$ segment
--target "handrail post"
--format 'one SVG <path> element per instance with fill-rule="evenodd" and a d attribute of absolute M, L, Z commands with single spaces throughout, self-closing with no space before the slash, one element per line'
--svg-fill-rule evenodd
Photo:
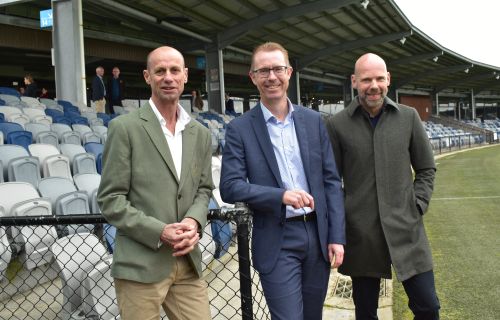
<path fill-rule="evenodd" d="M 234 219 L 237 224 L 238 257 L 239 265 L 240 287 L 241 300 L 242 320 L 253 320 L 252 282 L 250 270 L 251 270 L 250 255 L 250 248 L 249 244 L 250 238 L 250 217 L 251 217 L 249 209 L 242 203 L 236 203 L 235 208 L 241 209 L 235 212 Z"/>

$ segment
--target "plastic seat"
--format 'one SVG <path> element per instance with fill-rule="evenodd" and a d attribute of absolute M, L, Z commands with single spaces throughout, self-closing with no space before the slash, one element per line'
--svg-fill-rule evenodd
<path fill-rule="evenodd" d="M 31 121 L 36 117 L 39 116 L 46 116 L 46 115 L 43 109 L 35 108 L 24 108 L 23 107 L 22 112 L 29 117 Z"/>
<path fill-rule="evenodd" d="M 90 119 L 89 121 L 89 125 L 92 126 L 100 125 L 104 125 L 104 123 L 103 119 L 99 118 L 94 118 L 96 119 Z"/>
<path fill-rule="evenodd" d="M 26 96 L 22 96 L 21 95 L 20 100 L 24 102 L 32 108 L 37 108 L 43 110 L 45 109 L 45 106 L 36 98 Z"/>
<path fill-rule="evenodd" d="M 32 120 L 33 123 L 37 123 L 49 125 L 49 126 L 51 125 L 53 121 L 52 122 L 52 117 L 51 117 L 47 115 L 41 115 L 34 117 Z"/>
<path fill-rule="evenodd" d="M 8 177 L 8 165 L 10 161 L 14 159 L 19 158 L 29 157 L 29 154 L 27 150 L 20 146 L 16 145 L 0 145 L 0 162 L 2 163 L 3 169 L 3 176 L 4 178 Z"/>
<path fill-rule="evenodd" d="M 36 157 L 21 157 L 19 158 L 15 158 L 10 161 L 8 165 L 8 180 L 11 181 L 27 182 L 31 184 L 36 188 L 40 180 L 41 180 L 39 159 Z"/>
<path fill-rule="evenodd" d="M 59 142 L 61 143 L 65 143 L 80 144 L 81 146 L 81 142 L 80 135 L 72 130 L 70 126 L 66 124 L 60 123 L 53 123 L 51 126 L 51 131 L 56 132 L 59 138 Z"/>
<path fill-rule="evenodd" d="M 56 117 L 63 117 L 64 115 L 64 113 L 63 112 L 56 109 L 51 109 L 47 108 L 46 110 L 45 108 L 45 114 L 53 118 Z"/>
<path fill-rule="evenodd" d="M 22 131 L 25 129 L 21 125 L 17 123 L 7 122 L 1 122 L 0 125 L 0 131 L 4 132 L 3 133 L 4 138 L 4 142 L 6 142 L 7 137 L 10 132 L 17 131 Z"/>
<path fill-rule="evenodd" d="M 57 155 L 48 157 L 44 160 L 43 167 L 43 177 L 62 177 L 67 179 L 72 180 L 72 176 L 70 166 L 70 162 L 68 157 L 64 155 Z"/>
<path fill-rule="evenodd" d="M 53 254 L 49 249 L 52 244 L 56 241 L 57 237 L 56 229 L 52 226 L 22 226 L 20 232 L 21 240 L 24 246 L 24 250 L 21 254 L 21 260 L 28 270 L 34 269 L 35 267 L 48 264 L 52 261 Z M 28 200 L 17 204 L 12 207 L 12 216 L 48 216 L 52 215 L 52 208 L 49 200 L 40 198 L 38 199 Z"/>
<path fill-rule="evenodd" d="M 48 144 L 38 143 L 36 144 L 31 144 L 28 148 L 32 156 L 38 157 L 41 167 L 43 168 L 46 158 L 53 156 L 60 155 L 58 148 L 51 144 Z"/>
<path fill-rule="evenodd" d="M 7 268 L 12 256 L 12 252 L 8 239 L 6 231 L 6 228 L 0 226 L 0 282 L 5 277 L 4 273 Z M 1 205 L 0 207 L 0 217 L 6 216 L 5 215 L 5 210 Z"/>
<path fill-rule="evenodd" d="M 31 132 L 33 137 L 32 141 L 35 142 L 38 134 L 42 132 L 50 132 L 50 125 L 43 124 L 37 123 L 29 123 L 25 125 L 25 130 Z"/>
<path fill-rule="evenodd" d="M 96 162 L 94 155 L 86 152 L 84 148 L 80 145 L 72 144 L 61 144 L 60 147 L 61 152 L 69 158 L 73 176 L 78 174 L 85 173 L 97 173 Z"/>
<path fill-rule="evenodd" d="M 91 127 L 92 131 L 99 135 L 101 139 L 101 143 L 104 144 L 106 143 L 107 137 L 108 128 L 105 126 L 97 125 Z"/>
<path fill-rule="evenodd" d="M 100 262 L 108 258 L 107 251 L 95 235 L 88 233 L 82 233 L 69 235 L 58 240 L 52 245 L 51 249 L 55 257 L 57 264 L 61 270 L 60 275 L 62 281 L 63 301 L 63 306 L 59 318 L 64 320 L 68 319 L 85 318 L 84 314 L 83 305 L 84 298 L 83 291 L 83 284 L 89 273 L 93 271 L 96 265 Z"/>
<path fill-rule="evenodd" d="M 4 136 L 3 131 L 0 131 L 0 145 L 3 145 L 4 143 Z"/>
<path fill-rule="evenodd" d="M 32 133 L 28 131 L 23 130 L 21 131 L 16 131 L 10 132 L 7 136 L 7 143 L 9 144 L 18 145 L 23 147 L 27 150 L 28 150 L 28 146 L 32 143 Z"/>
<path fill-rule="evenodd" d="M 73 124 L 72 126 L 74 131 L 80 134 L 80 138 L 81 138 L 83 144 L 90 143 L 88 142 L 93 142 L 100 143 L 101 141 L 101 136 L 94 132 L 88 125 L 80 124 Z"/>
<path fill-rule="evenodd" d="M 40 196 L 34 186 L 26 182 L 5 182 L 0 184 L 0 206 L 4 208 L 4 216 L 13 216 L 12 208 L 18 204 L 28 200 L 38 199 Z M 21 233 L 19 227 L 11 227 L 7 229 L 7 233 L 10 235 L 13 240 L 13 245 L 16 249 L 17 252 L 19 252 L 22 246 L 22 239 L 20 235 Z"/>
<path fill-rule="evenodd" d="M 23 113 L 21 109 L 16 107 L 10 106 L 0 106 L 0 113 L 4 114 L 4 118 L 7 119 L 8 119 L 9 116 L 17 114 L 21 114 Z"/>
<path fill-rule="evenodd" d="M 7 117 L 6 117 L 9 122 L 17 123 L 21 125 L 23 128 L 24 131 L 24 127 L 27 123 L 31 122 L 30 118 L 27 115 L 23 114 L 14 114 Z"/>
<path fill-rule="evenodd" d="M 106 320 L 111 319 L 116 319 L 119 315 L 119 309 L 117 304 L 116 293 L 113 286 L 114 281 L 111 275 L 111 271 L 112 257 L 107 257 L 95 265 L 89 272 L 83 283 L 83 296 L 84 294 L 83 308 L 84 314 L 88 317 Z"/>
<path fill-rule="evenodd" d="M 0 87 L 0 95 L 11 95 L 19 98 L 20 96 L 19 92 L 16 89 L 8 87 Z"/>

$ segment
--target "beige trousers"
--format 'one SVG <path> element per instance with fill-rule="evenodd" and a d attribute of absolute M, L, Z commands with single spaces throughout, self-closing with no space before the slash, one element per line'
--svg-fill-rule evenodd
<path fill-rule="evenodd" d="M 158 320 L 160 317 L 160 306 L 162 306 L 170 320 L 211 320 L 206 281 L 198 278 L 196 273 L 186 257 L 176 258 L 176 262 L 172 272 L 166 279 L 156 283 L 144 283 L 114 278 L 115 286 L 120 314 L 122 320 Z"/>
<path fill-rule="evenodd" d="M 94 101 L 97 114 L 98 113 L 105 113 L 105 109 L 106 101 L 104 97 L 103 99 L 95 101 Z"/>

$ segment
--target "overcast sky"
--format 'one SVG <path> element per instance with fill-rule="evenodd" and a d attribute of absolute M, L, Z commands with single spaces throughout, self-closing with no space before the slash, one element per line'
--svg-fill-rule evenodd
<path fill-rule="evenodd" d="M 470 59 L 493 66 L 500 67 L 500 39 L 499 35 L 500 27 L 500 0 L 476 0 L 472 1 L 456 0 L 394 0 L 413 25 L 429 36 L 444 47 Z"/>

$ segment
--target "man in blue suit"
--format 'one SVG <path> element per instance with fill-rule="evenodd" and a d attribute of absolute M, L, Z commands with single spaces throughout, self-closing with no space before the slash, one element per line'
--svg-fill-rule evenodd
<path fill-rule="evenodd" d="M 256 107 L 231 122 L 226 129 L 226 143 L 223 154 L 220 189 L 223 202 L 246 202 L 253 211 L 252 257 L 254 266 L 259 273 L 266 300 L 273 319 L 294 320 L 313 320 L 322 318 L 322 310 L 327 288 L 331 265 L 336 268 L 342 263 L 345 243 L 345 221 L 342 189 L 329 139 L 319 113 L 293 104 L 289 100 L 286 93 L 292 71 L 286 50 L 279 44 L 270 42 L 258 46 L 253 52 L 250 78 L 260 92 L 261 100 Z"/>

